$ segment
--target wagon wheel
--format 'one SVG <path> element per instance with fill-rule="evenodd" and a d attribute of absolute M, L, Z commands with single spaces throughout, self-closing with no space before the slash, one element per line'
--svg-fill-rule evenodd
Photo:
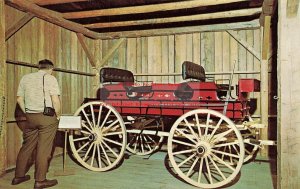
<path fill-rule="evenodd" d="M 126 149 L 130 152 L 137 155 L 143 156 L 148 155 L 154 152 L 159 149 L 160 146 L 163 141 L 163 136 L 157 136 L 156 131 L 162 130 L 160 126 L 164 122 L 155 120 L 152 124 L 148 125 L 142 130 L 137 133 L 128 133 L 127 138 L 127 144 Z M 147 134 L 147 131 L 155 131 L 155 133 L 153 134 Z"/>
<path fill-rule="evenodd" d="M 245 152 L 244 163 L 245 163 L 253 159 L 253 158 L 256 154 L 258 151 L 259 145 L 254 144 L 246 142 L 244 143 L 245 147 Z M 243 138 L 244 139 L 256 139 L 256 130 L 253 130 L 247 127 L 245 130 L 242 130 L 240 131 Z"/>
<path fill-rule="evenodd" d="M 80 115 L 82 119 L 82 128 L 79 132 L 81 133 L 74 133 L 70 134 L 69 139 L 72 152 L 77 161 L 82 165 L 88 169 L 95 171 L 106 171 L 111 169 L 117 165 L 123 157 L 126 146 L 126 129 L 123 121 L 121 117 L 117 111 L 111 106 L 102 102 L 90 102 L 83 105 L 76 111 L 75 115 Z"/>
<path fill-rule="evenodd" d="M 205 109 L 197 109 L 186 113 L 177 119 L 171 129 L 168 139 L 168 154 L 171 164 L 180 177 L 192 185 L 203 188 L 214 188 L 223 186 L 231 182 L 236 177 L 240 170 L 243 163 L 245 150 L 244 147 L 243 139 L 239 131 L 231 120 L 222 114 L 213 110 Z M 220 150 L 220 147 L 229 146 L 233 145 L 235 146 L 235 153 L 230 153 L 227 151 Z"/>

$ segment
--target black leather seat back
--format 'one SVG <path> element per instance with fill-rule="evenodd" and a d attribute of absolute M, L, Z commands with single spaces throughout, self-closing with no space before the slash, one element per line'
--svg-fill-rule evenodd
<path fill-rule="evenodd" d="M 100 71 L 100 81 L 101 83 L 112 82 L 134 82 L 134 77 L 132 72 L 127 70 L 115 68 L 111 68 L 107 67 L 106 68 L 102 68 Z"/>
<path fill-rule="evenodd" d="M 182 65 L 182 76 L 184 80 L 187 79 L 191 78 L 192 79 L 196 79 L 201 81 L 205 81 L 205 72 L 204 68 L 200 65 L 189 61 L 184 61 Z"/>

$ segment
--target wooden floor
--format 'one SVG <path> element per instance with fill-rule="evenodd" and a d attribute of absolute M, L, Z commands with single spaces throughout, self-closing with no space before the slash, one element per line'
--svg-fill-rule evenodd
<path fill-rule="evenodd" d="M 74 173 L 76 174 L 65 176 L 58 176 L 62 170 L 62 164 L 63 160 L 62 155 L 53 159 L 48 176 L 49 179 L 56 178 L 60 184 L 51 188 L 56 189 L 141 189 L 193 189 L 197 188 L 180 180 L 173 175 L 171 170 L 170 172 L 165 164 L 166 152 L 161 151 L 154 154 L 148 159 L 143 159 L 142 157 L 134 156 L 129 156 L 129 158 L 124 160 L 121 165 L 112 171 L 104 172 L 92 172 L 78 165 L 70 159 L 67 158 L 66 173 Z M 240 177 L 233 185 L 228 188 L 232 189 L 271 189 L 277 184 L 272 182 L 271 167 L 270 161 L 261 160 L 257 157 L 256 161 L 243 165 Z M 0 178 L 0 189 L 28 189 L 33 188 L 34 181 L 32 178 L 31 180 L 16 186 L 9 185 L 15 172 L 9 172 Z M 28 174 L 33 175 L 33 167 Z"/>

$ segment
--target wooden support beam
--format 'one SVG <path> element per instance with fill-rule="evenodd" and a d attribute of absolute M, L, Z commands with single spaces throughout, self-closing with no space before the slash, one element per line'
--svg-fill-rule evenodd
<path fill-rule="evenodd" d="M 260 55 L 260 53 L 259 53 L 250 45 L 243 39 L 237 34 L 231 31 L 227 30 L 227 33 L 231 36 L 240 44 L 256 58 L 260 61 L 261 60 Z"/>
<path fill-rule="evenodd" d="M 122 43 L 126 41 L 126 39 L 124 38 L 122 38 L 118 40 L 111 48 L 107 53 L 97 65 L 97 70 L 98 70 L 107 63 L 108 59 L 111 58 L 111 57 L 116 50 L 122 45 Z"/>
<path fill-rule="evenodd" d="M 264 140 L 268 140 L 268 127 L 269 123 L 268 119 L 269 111 L 269 76 L 268 72 L 269 68 L 269 63 L 268 56 L 270 49 L 271 21 L 271 16 L 266 16 L 265 18 L 265 22 L 263 30 L 263 43 L 262 50 L 261 71 L 261 123 L 265 125 L 266 126 L 265 128 L 261 130 L 261 139 Z M 264 157 L 268 157 L 268 147 L 266 146 L 265 148 L 261 150 L 261 152 Z"/>
<path fill-rule="evenodd" d="M 7 78 L 7 67 L 5 62 L 6 58 L 6 53 L 5 32 L 5 6 L 4 1 L 0 1 L 0 53 L 0 105 L 0 175 L 4 174 L 7 167 L 7 147 L 6 136 L 7 126 L 6 122 L 7 118 L 7 88 L 6 84 Z"/>
<path fill-rule="evenodd" d="M 33 3 L 26 0 L 5 0 L 6 4 L 7 4 L 22 11 L 29 12 L 42 19 L 67 29 L 75 32 L 84 34 L 86 36 L 93 38 L 99 38 L 99 37 L 98 33 L 89 30 L 85 28 L 81 25 L 71 21 L 64 19 L 60 13 L 44 8 L 40 7 L 37 5 Z"/>
<path fill-rule="evenodd" d="M 81 75 L 88 76 L 95 76 L 95 74 L 84 72 L 79 71 L 75 70 L 71 70 L 59 68 L 54 68 L 54 72 L 55 71 L 66 73 Z M 38 68 L 38 66 L 39 65 L 30 63 L 18 61 L 8 60 L 6 60 L 6 61 L 7 64 L 11 64 L 20 66 L 24 66 L 34 68 Z"/>
<path fill-rule="evenodd" d="M 163 18 L 146 19 L 142 20 L 127 21 L 113 22 L 97 23 L 84 25 L 85 27 L 90 28 L 102 28 L 113 27 L 134 26 L 138 25 L 157 24 L 161 24 L 175 22 L 194 21 L 205 20 L 223 18 L 229 18 L 246 16 L 250 16 L 255 15 L 261 13 L 262 9 L 260 8 L 253 8 L 251 9 L 247 9 L 228 11 L 212 13 L 202 14 L 196 15 L 182 16 Z"/>
<path fill-rule="evenodd" d="M 86 2 L 90 0 L 36 0 L 33 2 L 39 5 L 51 5 L 60 4 L 69 3 L 82 2 Z"/>
<path fill-rule="evenodd" d="M 121 38 L 142 37 L 155 36 L 168 35 L 183 34 L 187 34 L 197 32 L 202 32 L 223 31 L 229 30 L 248 29 L 256 29 L 260 28 L 259 22 L 258 20 L 255 20 L 247 22 L 242 22 L 223 24 L 206 25 L 198 26 L 184 27 L 180 27 L 165 29 L 154 29 L 144 30 L 134 31 L 112 32 L 100 33 L 99 35 L 99 39 L 104 39 Z"/>
<path fill-rule="evenodd" d="M 98 10 L 86 11 L 63 13 L 64 18 L 70 19 L 85 18 L 104 16 L 112 16 L 130 14 L 148 13 L 160 11 L 168 11 L 173 10 L 184 9 L 200 7 L 213 5 L 217 5 L 230 3 L 246 1 L 250 1 L 248 0 L 204 0 L 206 1 L 200 0 L 193 0 L 189 1 L 182 1 L 171 3 L 164 3 L 152 5 L 145 5 L 128 7 L 116 8 L 102 9 Z"/>
<path fill-rule="evenodd" d="M 33 14 L 29 13 L 28 13 L 25 15 L 16 23 L 5 32 L 5 40 L 7 40 L 18 31 L 30 21 L 34 16 Z"/>
<path fill-rule="evenodd" d="M 93 66 L 91 67 L 96 67 L 96 61 L 95 59 L 90 52 L 84 40 L 84 38 L 83 34 L 79 33 L 76 33 L 78 39 L 81 45 L 89 60 L 91 65 Z"/>
<path fill-rule="evenodd" d="M 264 0 L 262 8 L 262 12 L 260 16 L 260 22 L 261 26 L 264 26 L 264 22 L 265 16 L 273 16 L 274 13 L 277 5 L 277 0 Z"/>

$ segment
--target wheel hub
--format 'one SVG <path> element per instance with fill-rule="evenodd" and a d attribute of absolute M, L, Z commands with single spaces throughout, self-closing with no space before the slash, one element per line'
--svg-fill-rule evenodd
<path fill-rule="evenodd" d="M 103 138 L 103 134 L 101 130 L 100 129 L 96 129 L 98 130 L 94 130 L 96 131 L 88 136 L 90 141 L 94 142 L 98 144 L 100 144 L 102 142 Z"/>
<path fill-rule="evenodd" d="M 200 141 L 197 145 L 195 150 L 198 156 L 201 157 L 205 157 L 210 154 L 211 150 L 211 144 L 207 142 L 203 141 Z"/>

